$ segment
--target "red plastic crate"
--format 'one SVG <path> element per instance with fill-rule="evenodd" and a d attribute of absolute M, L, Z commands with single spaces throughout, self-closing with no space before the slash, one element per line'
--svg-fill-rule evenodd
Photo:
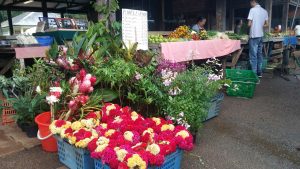
<path fill-rule="evenodd" d="M 7 102 L 5 98 L 4 97 L 0 95 L 0 99 L 2 103 L 2 106 L 10 107 L 8 108 L 4 108 L 2 111 L 2 119 L 1 117 L 2 121 L 2 125 L 6 125 L 10 124 L 15 123 L 15 121 L 13 117 L 16 113 L 17 112 L 13 109 L 11 104 Z"/>

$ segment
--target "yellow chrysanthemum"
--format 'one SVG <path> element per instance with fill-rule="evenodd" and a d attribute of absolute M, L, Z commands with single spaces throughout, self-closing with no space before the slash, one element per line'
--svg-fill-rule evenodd
<path fill-rule="evenodd" d="M 134 134 L 130 131 L 126 131 L 123 135 L 125 139 L 132 142 L 133 140 L 133 138 Z"/>
<path fill-rule="evenodd" d="M 95 128 L 95 122 L 94 124 L 95 120 L 91 118 L 92 119 L 82 119 L 81 122 L 84 128 L 85 127 L 89 129 L 93 128 L 94 126 Z"/>
<path fill-rule="evenodd" d="M 83 126 L 81 122 L 77 121 L 76 121 L 72 123 L 71 126 L 72 130 L 77 131 L 81 129 L 82 127 L 83 129 Z"/>
<path fill-rule="evenodd" d="M 114 150 L 116 151 L 117 159 L 121 162 L 123 162 L 125 157 L 126 157 L 126 156 L 128 152 L 124 149 L 120 149 L 118 150 Z"/>
<path fill-rule="evenodd" d="M 109 139 L 105 137 L 99 137 L 99 138 L 96 143 L 97 144 L 97 148 L 96 148 L 95 152 L 101 152 L 107 147 L 109 143 Z"/>
<path fill-rule="evenodd" d="M 172 124 L 165 124 L 161 127 L 161 131 L 165 131 L 169 130 L 173 131 L 175 128 L 176 127 Z"/>
<path fill-rule="evenodd" d="M 188 137 L 189 137 L 189 133 L 187 131 L 183 130 L 179 131 L 181 132 L 177 132 L 175 136 L 178 137 L 176 136 L 180 136 L 184 139 Z"/>
<path fill-rule="evenodd" d="M 147 146 L 146 150 L 150 152 L 151 154 L 156 155 L 160 153 L 160 149 L 159 145 L 153 143 L 153 144 Z"/>
<path fill-rule="evenodd" d="M 157 124 L 155 125 L 160 125 L 161 124 L 161 120 L 162 119 L 158 118 L 153 117 L 152 120 Z"/>
<path fill-rule="evenodd" d="M 146 163 L 138 154 L 134 154 L 131 158 L 128 159 L 127 166 L 131 169 L 137 168 L 141 169 L 145 169 L 147 168 L 147 164 Z"/>
<path fill-rule="evenodd" d="M 149 134 L 154 133 L 154 130 L 151 128 L 149 128 L 143 132 L 143 136 L 144 135 L 147 133 L 151 133 Z"/>
<path fill-rule="evenodd" d="M 115 105 L 113 104 L 106 107 L 106 113 L 105 111 L 106 115 L 109 115 L 110 111 L 116 109 Z"/>
<path fill-rule="evenodd" d="M 131 114 L 131 119 L 134 121 L 138 119 L 138 117 L 139 117 L 137 112 L 133 111 Z"/>
<path fill-rule="evenodd" d="M 116 118 L 115 116 L 113 123 L 120 123 L 124 120 L 119 116 L 117 116 Z"/>
<path fill-rule="evenodd" d="M 80 141 L 75 143 L 75 146 L 79 148 L 86 148 L 88 144 L 91 140 L 90 138 L 85 138 L 87 139 L 80 140 Z"/>
<path fill-rule="evenodd" d="M 105 137 L 109 137 L 113 134 L 114 134 L 116 130 L 112 129 L 109 129 L 109 130 L 105 132 Z"/>
<path fill-rule="evenodd" d="M 71 145 L 75 144 L 76 142 L 76 137 L 75 136 L 72 136 L 68 137 L 68 140 Z"/>
<path fill-rule="evenodd" d="M 105 129 L 107 129 L 107 124 L 105 123 L 101 123 L 100 126 Z"/>

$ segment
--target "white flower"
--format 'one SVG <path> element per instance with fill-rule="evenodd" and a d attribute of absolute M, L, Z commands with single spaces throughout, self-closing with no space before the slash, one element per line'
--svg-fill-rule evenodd
<path fill-rule="evenodd" d="M 63 91 L 61 87 L 50 87 L 50 92 L 55 92 L 62 93 Z"/>
<path fill-rule="evenodd" d="M 171 85 L 172 81 L 170 80 L 166 80 L 162 83 L 165 84 L 163 85 L 167 87 Z"/>
<path fill-rule="evenodd" d="M 226 83 L 223 85 L 226 87 L 230 87 L 230 85 Z"/>
<path fill-rule="evenodd" d="M 184 112 L 182 112 L 180 113 L 179 114 L 180 117 L 184 117 Z"/>
<path fill-rule="evenodd" d="M 36 88 L 36 92 L 39 94 L 41 94 L 41 90 L 40 86 L 37 86 Z"/>
<path fill-rule="evenodd" d="M 136 72 L 135 79 L 138 80 L 139 80 L 143 77 L 140 73 Z"/>
<path fill-rule="evenodd" d="M 52 95 L 48 96 L 46 98 L 47 103 L 51 105 L 52 105 L 57 102 L 59 102 L 59 100 L 56 96 Z"/>
<path fill-rule="evenodd" d="M 217 81 L 221 79 L 221 78 L 222 77 L 215 74 L 209 74 L 208 77 L 209 80 L 212 81 Z"/>
<path fill-rule="evenodd" d="M 197 34 L 197 32 L 193 31 L 191 32 L 192 36 L 193 34 Z"/>

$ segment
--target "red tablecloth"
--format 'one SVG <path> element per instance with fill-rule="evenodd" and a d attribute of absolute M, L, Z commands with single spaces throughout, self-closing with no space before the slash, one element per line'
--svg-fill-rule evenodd
<path fill-rule="evenodd" d="M 23 47 L 13 48 L 15 49 L 16 57 L 17 59 L 34 58 L 41 57 L 45 57 L 46 55 L 46 51 L 51 47 L 47 46 L 42 46 L 40 47 Z"/>
<path fill-rule="evenodd" d="M 207 59 L 215 57 L 218 57 L 225 56 L 241 48 L 241 42 L 238 40 L 226 40 L 219 39 L 215 40 L 208 40 L 196 41 L 178 42 L 174 42 L 162 43 L 161 46 L 161 50 L 163 58 L 174 62 L 181 62 L 193 60 Z"/>

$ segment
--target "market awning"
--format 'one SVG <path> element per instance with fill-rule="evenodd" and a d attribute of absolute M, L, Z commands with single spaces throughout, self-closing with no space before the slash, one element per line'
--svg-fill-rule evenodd
<path fill-rule="evenodd" d="M 61 13 L 64 12 L 73 12 L 75 13 L 86 12 L 88 8 L 95 0 L 0 0 L 0 10 L 12 10 L 33 11 L 44 11 Z"/>

